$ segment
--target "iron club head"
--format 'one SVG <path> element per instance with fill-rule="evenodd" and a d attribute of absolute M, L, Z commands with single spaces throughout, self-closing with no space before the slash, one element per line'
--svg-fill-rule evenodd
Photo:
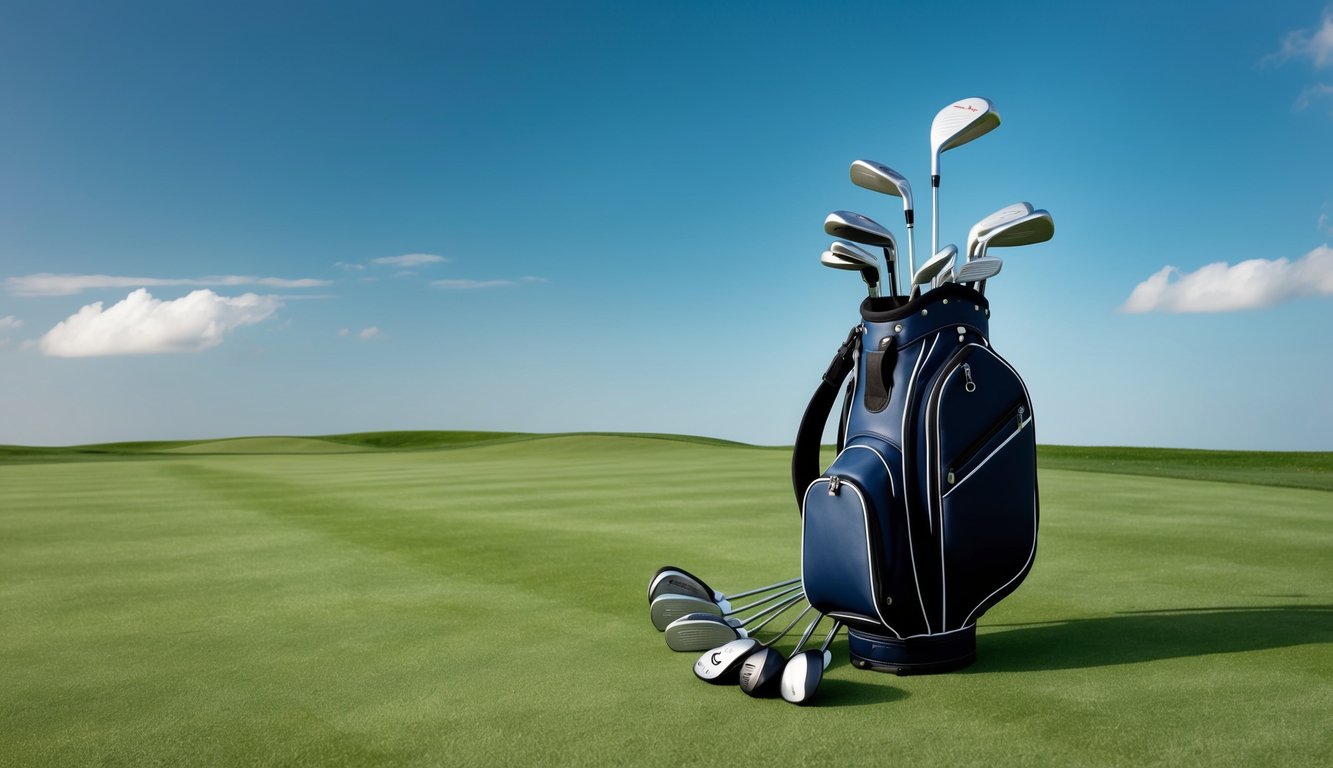
<path fill-rule="evenodd" d="M 1031 213 L 1034 209 L 1029 202 L 1018 202 L 993 212 L 975 223 L 968 234 L 965 254 L 969 259 L 974 256 L 978 240 L 998 226 Z"/>

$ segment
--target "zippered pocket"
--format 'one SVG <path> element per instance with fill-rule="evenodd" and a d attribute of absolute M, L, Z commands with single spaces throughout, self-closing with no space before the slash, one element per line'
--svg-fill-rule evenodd
<path fill-rule="evenodd" d="M 1016 588 L 1031 566 L 1036 544 L 1037 510 L 1035 441 L 1030 401 L 1025 386 L 1011 366 L 987 346 L 966 345 L 939 371 L 925 408 L 924 428 L 926 512 L 934 533 L 940 590 L 927 598 L 934 601 L 929 612 L 936 631 L 952 631 L 973 624 L 982 613 Z"/>
<path fill-rule="evenodd" d="M 945 469 L 942 491 L 945 497 L 955 488 L 966 481 L 979 466 L 983 464 L 1010 439 L 1030 423 L 1030 418 L 1025 400 L 1020 399 L 1010 407 L 1004 417 L 997 421 L 993 426 L 959 454 Z"/>
<path fill-rule="evenodd" d="M 892 527 L 889 516 L 899 503 L 893 469 L 900 465 L 888 462 L 880 447 L 856 442 L 846 447 L 825 473 L 808 487 L 803 501 L 801 554 L 803 583 L 807 600 L 820 612 L 840 618 L 886 624 L 886 611 L 895 601 L 885 590 L 887 573 L 893 570 Z"/>

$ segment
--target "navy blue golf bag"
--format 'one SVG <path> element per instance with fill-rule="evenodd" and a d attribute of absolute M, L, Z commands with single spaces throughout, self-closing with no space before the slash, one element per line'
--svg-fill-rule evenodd
<path fill-rule="evenodd" d="M 940 672 L 968 665 L 976 656 L 976 620 L 1023 582 L 1034 561 L 1038 524 L 1035 436 L 1031 399 L 1019 374 L 991 347 L 988 337 L 989 304 L 981 292 L 948 282 L 913 300 L 871 298 L 861 305 L 862 322 L 848 335 L 805 412 L 793 454 L 792 480 L 802 515 L 802 580 L 811 605 L 847 624 L 851 659 L 856 667 L 905 674 Z M 825 423 L 850 372 L 838 432 L 837 459 L 820 473 L 819 450 Z"/>

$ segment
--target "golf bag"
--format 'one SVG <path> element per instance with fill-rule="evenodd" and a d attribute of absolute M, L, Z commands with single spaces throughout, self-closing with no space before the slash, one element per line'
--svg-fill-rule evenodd
<path fill-rule="evenodd" d="M 862 320 L 840 348 L 803 416 L 792 459 L 792 482 L 802 516 L 801 576 L 811 606 L 846 623 L 852 663 L 859 668 L 906 674 L 939 672 L 965 666 L 975 659 L 977 619 L 1021 584 L 1034 561 L 1038 522 L 1035 434 L 1031 400 L 1019 373 L 992 348 L 988 339 L 989 304 L 981 292 L 948 282 L 913 300 L 870 298 L 861 305 Z M 848 374 L 852 372 L 841 411 L 836 460 L 820 473 L 819 450 L 825 425 Z"/>

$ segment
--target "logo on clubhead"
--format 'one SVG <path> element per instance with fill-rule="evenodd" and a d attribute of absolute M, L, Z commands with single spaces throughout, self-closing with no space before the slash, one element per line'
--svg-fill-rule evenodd
<path fill-rule="evenodd" d="M 978 111 L 976 108 L 970 105 L 951 105 L 955 108 L 974 112 Z"/>
<path fill-rule="evenodd" d="M 722 660 L 722 653 L 716 652 L 711 655 L 710 660 L 713 665 L 719 665 Z"/>

